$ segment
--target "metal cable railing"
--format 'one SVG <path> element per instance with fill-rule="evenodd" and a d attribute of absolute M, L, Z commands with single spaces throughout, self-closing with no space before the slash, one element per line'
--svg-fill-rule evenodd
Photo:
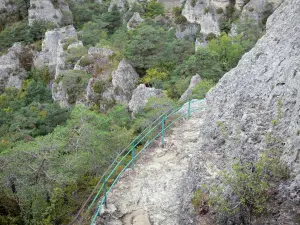
<path fill-rule="evenodd" d="M 167 114 L 168 115 L 163 114 L 155 120 L 149 125 L 124 149 L 120 153 L 102 176 L 93 191 L 80 210 L 76 217 L 79 217 L 89 201 L 92 199 L 92 195 L 96 194 L 89 205 L 87 209 L 82 216 L 82 219 L 86 219 L 90 215 L 91 211 L 94 211 L 93 215 L 91 219 L 91 225 L 95 225 L 97 217 L 100 213 L 103 206 L 106 206 L 107 199 L 107 195 L 112 189 L 124 171 L 131 165 L 132 169 L 134 170 L 135 161 L 140 154 L 152 143 L 160 136 L 162 145 L 166 144 L 165 143 L 165 131 L 172 125 L 176 122 L 185 117 L 189 119 L 192 113 L 200 110 L 204 107 L 193 107 L 196 102 L 206 101 L 202 99 L 200 100 L 191 100 L 186 104 L 174 110 Z M 94 203 L 99 202 L 97 205 Z M 97 194 L 96 192 L 97 188 L 98 189 Z M 74 220 L 73 222 L 70 224 L 74 224 Z"/>

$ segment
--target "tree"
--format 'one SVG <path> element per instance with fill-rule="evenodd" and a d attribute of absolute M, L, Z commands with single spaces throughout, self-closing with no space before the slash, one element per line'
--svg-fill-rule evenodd
<path fill-rule="evenodd" d="M 129 61 L 136 67 L 140 68 L 145 69 L 152 67 L 161 62 L 164 61 L 164 50 L 166 46 L 168 39 L 168 32 L 160 27 L 158 27 L 146 24 L 142 24 L 130 33 L 130 37 L 125 46 L 125 50 L 124 54 Z"/>

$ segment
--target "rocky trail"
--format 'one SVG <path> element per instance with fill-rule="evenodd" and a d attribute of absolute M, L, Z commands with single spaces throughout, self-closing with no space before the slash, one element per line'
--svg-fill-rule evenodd
<path fill-rule="evenodd" d="M 185 119 L 174 125 L 172 132 L 168 132 L 165 139 L 166 141 L 164 148 L 157 143 L 145 150 L 141 157 L 137 162 L 134 171 L 127 169 L 111 192 L 108 195 L 107 208 L 102 210 L 101 215 L 98 219 L 97 224 L 116 225 L 174 225 L 179 224 L 178 221 L 180 210 L 180 197 L 183 191 L 180 187 L 188 168 L 189 162 L 195 151 L 200 131 L 200 127 L 203 121 L 204 108 L 200 111 L 193 113 L 189 120 Z"/>

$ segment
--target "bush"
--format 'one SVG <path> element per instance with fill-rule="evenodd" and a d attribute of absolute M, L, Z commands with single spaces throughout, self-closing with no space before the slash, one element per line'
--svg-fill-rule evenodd
<path fill-rule="evenodd" d="M 105 89 L 105 82 L 102 80 L 98 80 L 93 84 L 93 88 L 94 92 L 99 94 L 103 93 L 103 92 Z"/>
<path fill-rule="evenodd" d="M 81 47 L 71 48 L 67 51 L 67 63 L 72 65 L 73 67 L 78 61 L 79 60 L 80 60 L 82 56 L 86 55 L 88 52 L 87 48 L 83 47 L 85 46 L 79 46 Z M 83 61 L 82 64 L 85 64 Z M 84 59 L 83 60 L 84 62 Z"/>
<path fill-rule="evenodd" d="M 62 26 L 66 26 L 72 24 L 73 24 L 73 16 L 71 12 L 69 11 L 62 11 L 62 15 L 61 24 Z"/>
<path fill-rule="evenodd" d="M 181 15 L 175 18 L 175 23 L 178 24 L 183 24 L 187 22 L 187 20 L 185 16 Z"/>
<path fill-rule="evenodd" d="M 268 150 L 260 156 L 257 162 L 248 162 L 236 161 L 233 165 L 231 171 L 223 172 L 220 177 L 222 184 L 210 189 L 211 191 L 209 198 L 209 205 L 213 207 L 216 210 L 217 214 L 223 217 L 231 217 L 237 215 L 247 223 L 253 220 L 251 218 L 255 215 L 264 212 L 271 193 L 269 190 L 274 182 L 277 182 L 277 177 L 283 178 L 282 173 L 286 179 L 286 166 L 280 161 L 277 153 L 273 150 Z M 224 196 L 225 188 L 227 191 L 229 187 L 230 192 L 228 196 Z"/>
<path fill-rule="evenodd" d="M 85 56 L 80 60 L 79 65 L 83 67 L 84 67 L 88 66 L 94 62 L 94 60 L 91 56 L 87 55 Z"/>
<path fill-rule="evenodd" d="M 196 7 L 195 6 L 197 2 L 197 0 L 191 0 L 191 3 L 192 7 Z"/>
<path fill-rule="evenodd" d="M 221 8 L 217 8 L 216 11 L 217 14 L 222 14 L 224 12 L 223 8 L 219 7 Z"/>
<path fill-rule="evenodd" d="M 21 67 L 28 71 L 30 71 L 33 65 L 33 54 L 31 50 L 27 47 L 23 48 L 22 47 L 22 51 L 18 54 L 18 57 L 20 64 Z"/>
<path fill-rule="evenodd" d="M 146 75 L 141 79 L 141 81 L 147 84 L 153 85 L 153 86 L 157 88 L 161 88 L 162 83 L 168 76 L 168 71 L 164 70 L 162 70 L 159 68 L 151 68 L 146 71 Z"/>
<path fill-rule="evenodd" d="M 64 72 L 58 80 L 62 82 L 63 89 L 67 92 L 68 96 L 68 100 L 71 104 L 75 103 L 77 99 L 81 97 L 84 93 L 87 86 L 88 82 L 91 77 L 92 76 L 84 71 L 78 70 L 70 70 L 65 72 Z"/>
<path fill-rule="evenodd" d="M 146 17 L 153 18 L 154 16 L 163 15 L 164 15 L 164 8 L 163 4 L 156 1 L 157 0 L 153 0 L 148 3 L 147 4 L 145 8 L 145 12 L 144 16 Z"/>
<path fill-rule="evenodd" d="M 168 32 L 160 27 L 146 24 L 142 24 L 132 31 L 130 37 L 125 46 L 124 54 L 127 59 L 131 62 L 133 66 L 140 68 L 147 69 L 151 67 L 155 66 L 155 64 L 159 63 L 165 60 L 164 55 L 164 49 L 166 48 L 168 40 Z"/>
<path fill-rule="evenodd" d="M 205 80 L 201 80 L 199 84 L 198 84 L 193 88 L 192 93 L 193 98 L 200 99 L 201 99 L 205 98 L 206 94 L 211 88 L 215 86 L 215 83 L 210 80 L 204 79 Z"/>
<path fill-rule="evenodd" d="M 176 6 L 176 8 L 175 6 L 172 10 L 172 12 L 175 17 L 179 17 L 181 15 L 182 11 L 181 7 Z"/>
<path fill-rule="evenodd" d="M 214 33 L 210 33 L 206 35 L 205 40 L 208 41 L 209 41 L 216 38 L 216 35 Z"/>

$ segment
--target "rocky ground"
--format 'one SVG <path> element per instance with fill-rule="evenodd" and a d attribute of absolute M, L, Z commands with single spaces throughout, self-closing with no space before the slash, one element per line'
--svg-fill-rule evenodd
<path fill-rule="evenodd" d="M 190 119 L 178 122 L 172 130 L 166 137 L 166 144 L 164 148 L 159 145 L 159 141 L 153 146 L 149 147 L 143 154 L 141 158 L 138 160 L 134 171 L 130 169 L 126 171 L 113 190 L 108 196 L 108 207 L 98 219 L 98 224 L 115 225 L 143 225 L 174 225 L 179 224 L 178 219 L 181 205 L 180 196 L 185 190 L 180 188 L 179 185 L 183 180 L 188 168 L 188 163 L 194 155 L 201 126 L 206 103 L 202 102 L 199 106 L 204 109 L 194 113 Z"/>

